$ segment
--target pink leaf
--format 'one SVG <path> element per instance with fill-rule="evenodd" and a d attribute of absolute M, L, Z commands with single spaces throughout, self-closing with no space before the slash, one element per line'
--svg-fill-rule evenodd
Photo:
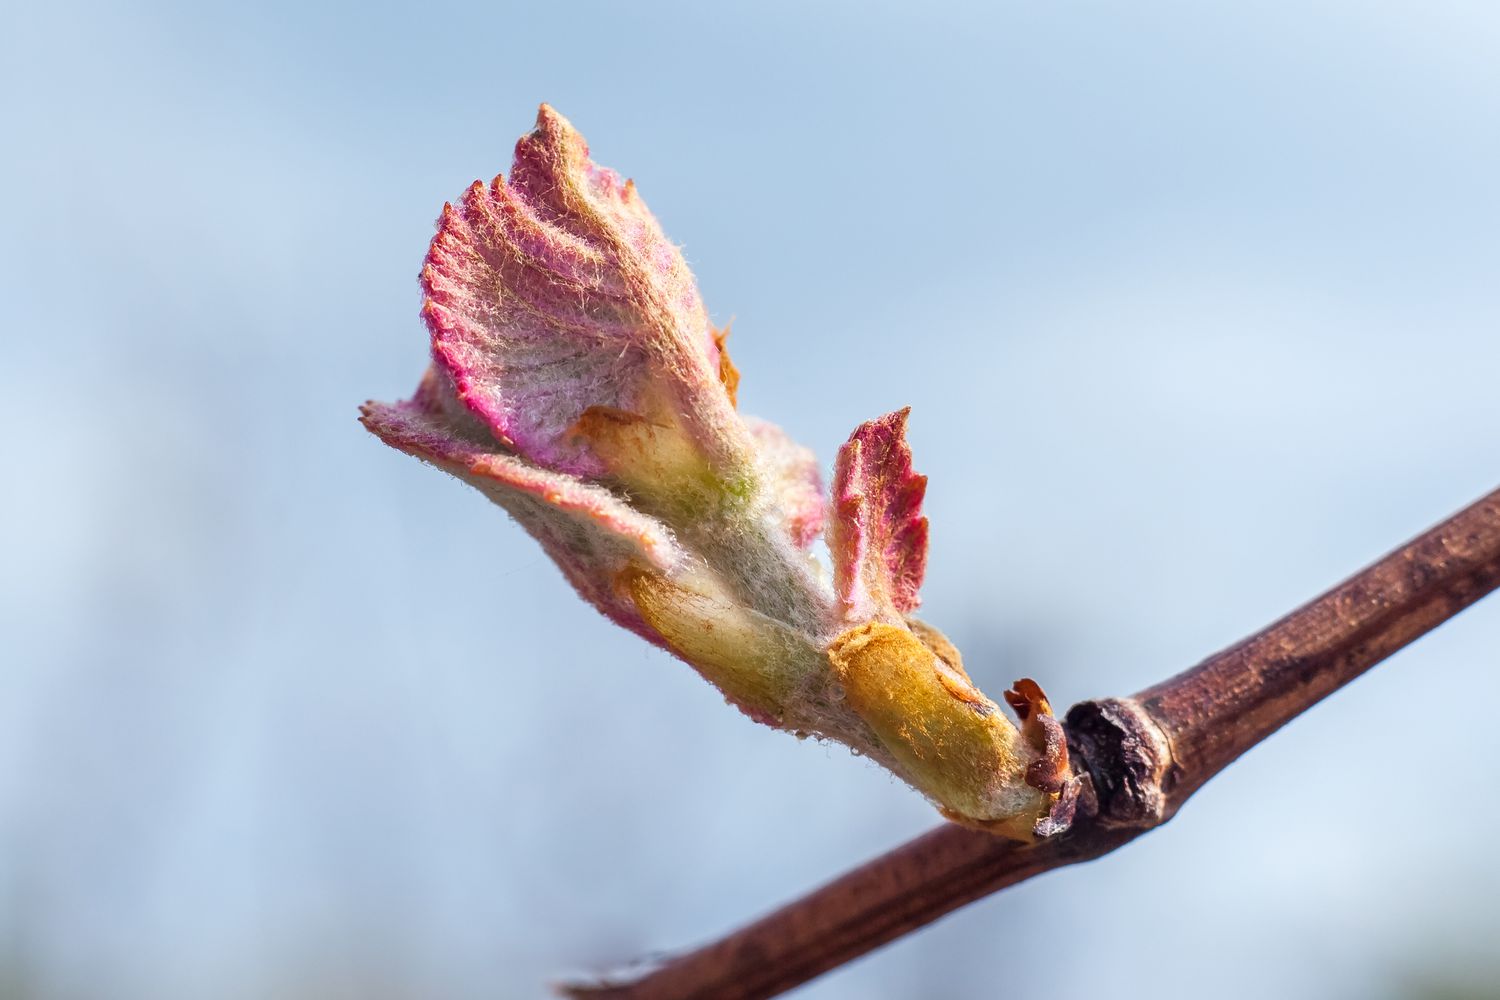
<path fill-rule="evenodd" d="M 577 424 L 591 406 L 624 412 L 659 423 L 676 424 L 711 461 L 743 461 L 745 437 L 720 378 L 721 353 L 691 273 L 679 250 L 668 241 L 632 183 L 590 161 L 586 143 L 566 119 L 543 104 L 534 131 L 517 142 L 510 181 L 474 182 L 457 205 L 445 205 L 420 278 L 426 297 L 422 312 L 431 332 L 434 361 L 451 380 L 462 403 L 485 423 L 497 440 L 543 467 L 595 477 L 610 471 Z"/>
<path fill-rule="evenodd" d="M 827 531 L 835 571 L 835 588 L 849 621 L 877 619 L 897 624 L 920 604 L 918 593 L 925 571 L 929 521 L 920 513 L 927 480 L 913 471 L 911 451 L 904 436 L 909 407 L 860 425 L 838 453 L 833 484 L 833 517 Z"/>
<path fill-rule="evenodd" d="M 629 565 L 642 563 L 667 572 L 682 564 L 684 556 L 669 530 L 656 520 L 633 509 L 604 488 L 565 474 L 542 469 L 520 458 L 501 452 L 465 413 L 437 370 L 429 370 L 412 401 L 393 404 L 369 402 L 362 409 L 362 423 L 387 444 L 429 463 L 473 485 L 508 512 L 539 541 L 580 595 L 611 619 L 657 643 L 662 641 L 641 617 L 631 599 L 616 591 L 616 578 Z"/>

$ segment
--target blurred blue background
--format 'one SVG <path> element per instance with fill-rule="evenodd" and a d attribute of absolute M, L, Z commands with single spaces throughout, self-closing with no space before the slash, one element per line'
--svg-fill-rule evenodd
<path fill-rule="evenodd" d="M 934 531 L 925 614 L 957 640 L 983 688 L 1035 675 L 1058 703 L 1139 689 L 1252 631 L 1500 482 L 1500 12 L 1485 3 L 611 4 L 63 4 L 9 4 L 0 19 L 4 480 L 0 503 L 0 995 L 9 998 L 476 998 L 540 996 L 551 979 L 706 940 L 935 823 L 920 798 L 859 759 L 748 724 L 690 672 L 584 608 L 532 542 L 477 494 L 381 446 L 354 422 L 357 403 L 408 395 L 425 362 L 415 277 L 442 200 L 501 170 L 544 99 L 575 121 L 601 160 L 633 178 L 694 267 L 716 320 L 733 318 L 744 409 L 779 420 L 827 460 L 858 421 L 908 403 Z M 1500 761 L 1500 600 L 1492 598 L 1321 705 L 1217 779 L 1169 826 L 1112 857 L 999 894 L 805 989 L 808 999 L 1051 996 L 1282 998 L 1409 996 L 1435 986 L 1495 995 Z"/>

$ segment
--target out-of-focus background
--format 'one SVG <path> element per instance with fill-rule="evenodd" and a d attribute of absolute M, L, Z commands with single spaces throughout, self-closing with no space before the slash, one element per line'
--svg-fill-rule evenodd
<path fill-rule="evenodd" d="M 920 798 L 859 759 L 749 724 L 684 667 L 583 607 L 529 539 L 477 494 L 381 446 L 354 422 L 360 401 L 408 395 L 425 363 L 415 275 L 442 200 L 501 170 L 543 99 L 577 123 L 600 161 L 631 175 L 693 265 L 717 320 L 733 319 L 744 409 L 778 420 L 827 459 L 856 422 L 905 404 L 930 494 L 933 548 L 924 612 L 958 641 L 984 688 L 1035 675 L 1058 703 L 1139 689 L 1250 632 L 1500 482 L 1500 11 L 1482 3 L 624 4 L 16 3 L 0 20 L 0 279 L 5 305 L 0 365 L 0 996 L 8 1000 L 532 998 L 553 978 L 703 941 L 935 823 Z M 1500 598 L 1459 617 L 1308 714 L 1211 784 L 1171 825 L 1104 861 L 1056 873 L 985 901 L 803 990 L 809 1000 L 1023 996 L 1307 998 L 1499 995 L 1500 866 L 1494 846 L 1500 766 Z"/>

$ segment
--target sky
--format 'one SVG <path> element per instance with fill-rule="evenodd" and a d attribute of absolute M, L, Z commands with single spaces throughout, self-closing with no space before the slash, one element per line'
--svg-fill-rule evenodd
<path fill-rule="evenodd" d="M 478 494 L 378 444 L 354 421 L 359 402 L 409 395 L 426 360 L 416 275 L 442 201 L 501 171 L 544 100 L 574 121 L 600 161 L 630 175 L 693 267 L 715 320 L 733 320 L 741 409 L 778 421 L 825 461 L 858 422 L 907 404 L 933 532 L 923 614 L 955 639 L 981 688 L 1036 676 L 1057 704 L 1140 689 L 1257 629 L 1500 482 L 1500 130 L 1500 12 L 1483 3 L 1069 3 L 80 4 L 67 1 L 0 12 L 0 281 L 9 319 L 0 328 L 0 785 L 0 998 L 533 998 L 553 980 L 704 942 L 937 822 L 918 795 L 849 753 L 751 725 L 691 672 L 581 605 L 535 544 Z M 1500 766 L 1500 598 L 1478 605 L 1299 719 L 1210 784 L 1171 824 L 1104 860 L 1045 876 L 974 905 L 797 993 L 808 1000 L 1022 996 L 1297 998 L 1416 996 L 1433 981 L 1494 982 L 1500 872 L 1492 844 Z"/>

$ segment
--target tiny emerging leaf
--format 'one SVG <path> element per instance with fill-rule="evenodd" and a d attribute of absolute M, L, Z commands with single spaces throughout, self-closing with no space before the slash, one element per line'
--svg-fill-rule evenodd
<path fill-rule="evenodd" d="M 833 484 L 833 500 L 837 515 L 829 530 L 829 544 L 834 564 L 836 590 L 850 621 L 877 620 L 898 622 L 920 604 L 919 591 L 925 572 L 928 538 L 928 520 L 920 513 L 928 479 L 912 469 L 912 455 L 904 433 L 910 409 L 904 409 L 861 425 L 839 452 Z"/>

